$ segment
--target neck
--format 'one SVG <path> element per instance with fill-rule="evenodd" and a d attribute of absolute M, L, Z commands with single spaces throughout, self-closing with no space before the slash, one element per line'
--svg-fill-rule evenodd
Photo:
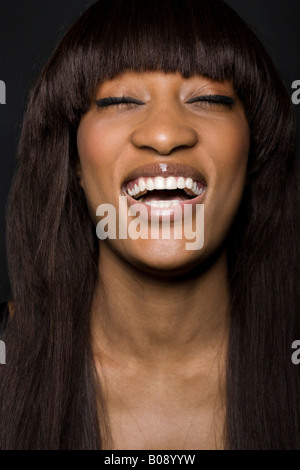
<path fill-rule="evenodd" d="M 201 273 L 175 278 L 162 279 L 142 272 L 117 258 L 111 251 L 102 247 L 99 261 L 99 278 L 96 286 L 93 304 L 91 324 L 94 352 L 103 354 L 120 364 L 143 365 L 160 369 L 169 368 L 172 363 L 184 368 L 187 363 L 199 366 L 199 361 L 206 361 L 223 348 L 227 334 L 229 297 L 228 292 L 226 253 L 224 252 L 206 269 L 201 269 Z"/>

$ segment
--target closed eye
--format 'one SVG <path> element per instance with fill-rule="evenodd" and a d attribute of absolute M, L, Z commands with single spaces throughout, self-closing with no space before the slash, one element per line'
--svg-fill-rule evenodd
<path fill-rule="evenodd" d="M 126 105 L 130 107 L 132 106 L 130 105 L 141 105 L 145 104 L 141 101 L 130 97 L 123 96 L 121 97 L 108 97 L 96 100 L 96 104 L 98 108 L 106 108 L 110 106 L 121 106 Z"/>
<path fill-rule="evenodd" d="M 229 108 L 233 106 L 235 103 L 234 99 L 228 96 L 222 95 L 201 95 L 203 96 L 198 96 L 187 101 L 188 104 L 198 103 L 202 103 L 211 107 L 218 106 L 225 106 Z"/>

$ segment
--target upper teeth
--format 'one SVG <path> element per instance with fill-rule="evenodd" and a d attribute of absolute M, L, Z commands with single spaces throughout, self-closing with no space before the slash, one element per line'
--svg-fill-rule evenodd
<path fill-rule="evenodd" d="M 159 177 L 139 178 L 134 185 L 127 185 L 127 191 L 129 195 L 133 197 L 137 197 L 143 194 L 147 191 L 158 190 L 172 190 L 181 189 L 188 190 L 187 192 L 193 195 L 201 195 L 204 190 L 204 185 L 196 181 L 189 177 L 188 178 L 182 177 L 175 177 L 171 176 L 167 177 L 157 176 Z"/>

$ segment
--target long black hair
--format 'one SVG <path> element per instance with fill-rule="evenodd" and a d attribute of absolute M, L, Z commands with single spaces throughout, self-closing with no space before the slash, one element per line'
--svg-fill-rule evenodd
<path fill-rule="evenodd" d="M 18 149 L 18 167 L 11 190 L 7 212 L 7 237 L 9 269 L 14 303 L 14 313 L 6 328 L 7 365 L 2 366 L 0 378 L 0 449 L 101 449 L 109 439 L 109 429 L 101 387 L 96 378 L 90 339 L 90 307 L 97 275 L 98 243 L 84 195 L 76 176 L 77 151 L 76 134 L 80 118 L 90 107 L 97 85 L 125 70 L 179 72 L 186 78 L 196 73 L 217 80 L 232 79 L 234 88 L 244 106 L 251 133 L 251 139 L 246 186 L 238 215 L 228 237 L 228 257 L 231 312 L 226 389 L 227 406 L 224 438 L 227 449 L 300 449 L 300 406 L 298 395 L 300 388 L 299 372 L 291 361 L 291 344 L 299 335 L 297 268 L 298 244 L 296 220 L 298 199 L 295 148 L 295 121 L 290 98 L 267 53 L 251 30 L 230 7 L 220 0 L 100 0 L 85 12 L 67 33 L 45 66 L 31 91 Z"/>

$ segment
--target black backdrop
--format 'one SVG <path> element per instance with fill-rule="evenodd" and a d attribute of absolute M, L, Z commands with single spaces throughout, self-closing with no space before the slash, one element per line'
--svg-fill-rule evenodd
<path fill-rule="evenodd" d="M 9 293 L 9 285 L 7 273 L 5 242 L 5 206 L 15 164 L 15 153 L 28 91 L 30 84 L 65 31 L 78 15 L 94 2 L 83 0 L 19 0 L 10 2 L 1 0 L 0 11 L 0 79 L 6 84 L 6 104 L 0 104 L 0 302 L 8 299 Z M 300 80 L 300 31 L 299 27 L 300 15 L 300 0 L 226 0 L 250 25 L 263 42 L 278 68 L 292 97 L 292 83 L 296 80 Z M 298 141 L 300 141 L 300 104 L 295 106 L 298 125 Z"/>

